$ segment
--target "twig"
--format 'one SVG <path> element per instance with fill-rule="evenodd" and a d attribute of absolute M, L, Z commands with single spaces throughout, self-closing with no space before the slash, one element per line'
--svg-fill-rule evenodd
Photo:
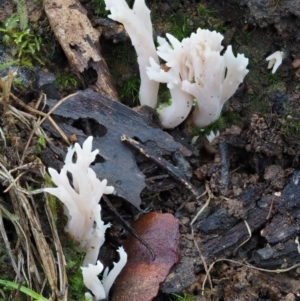
<path fill-rule="evenodd" d="M 267 214 L 266 220 L 269 220 L 271 216 L 273 207 L 273 204 L 276 197 L 276 195 L 274 196 L 273 197 L 271 201 L 271 203 L 269 209 L 268 216 Z"/>
<path fill-rule="evenodd" d="M 48 114 L 43 112 L 29 106 L 24 103 L 18 98 L 11 93 L 10 95 L 13 99 L 13 100 L 17 102 L 18 106 L 19 105 L 30 112 L 41 116 L 45 116 Z M 58 133 L 64 140 L 68 145 L 70 143 L 65 135 L 56 123 L 52 118 L 51 116 L 48 116 L 48 120 L 50 123 Z M 45 96 L 45 94 L 40 95 L 43 96 Z"/>
<path fill-rule="evenodd" d="M 36 131 L 39 127 L 49 116 L 51 114 L 63 103 L 71 97 L 72 97 L 77 94 L 76 93 L 72 94 L 71 94 L 64 98 L 59 101 L 56 105 L 52 107 L 46 115 L 38 122 L 37 123 L 33 130 L 32 130 L 25 147 L 20 161 L 20 165 L 22 165 L 28 148 L 31 142 L 33 136 Z M 69 146 L 70 144 L 67 137 L 63 134 L 65 138 L 64 138 L 68 144 Z"/>
<path fill-rule="evenodd" d="M 247 263 L 244 263 L 229 259 L 224 258 L 220 258 L 212 263 L 206 272 L 206 274 L 204 280 L 202 284 L 202 293 L 204 293 L 204 290 L 206 282 L 209 276 L 209 274 L 214 265 L 218 262 L 224 261 L 229 262 L 236 264 L 252 269 L 265 272 L 272 273 L 282 273 L 287 272 L 296 268 L 300 266 L 300 263 L 298 263 L 294 265 L 284 269 L 277 269 L 273 270 L 260 268 L 254 266 Z"/>
<path fill-rule="evenodd" d="M 194 235 L 194 230 L 193 225 L 199 216 L 209 204 L 211 199 L 215 197 L 214 196 L 209 187 L 207 182 L 206 181 L 205 186 L 206 190 L 201 196 L 205 194 L 206 192 L 208 193 L 208 197 L 206 202 L 201 208 L 193 219 L 190 224 L 191 230 L 192 235 L 195 246 L 197 249 L 202 260 L 205 271 L 208 272 L 208 268 L 204 257 L 203 256 L 201 251 L 200 248 L 199 248 Z M 209 280 L 211 289 L 213 288 L 212 284 L 209 274 L 208 276 Z M 199 197 L 200 199 L 200 196 Z"/>
<path fill-rule="evenodd" d="M 153 162 L 166 171 L 169 175 L 182 184 L 196 196 L 198 196 L 198 193 L 191 183 L 184 179 L 184 178 L 176 167 L 163 158 L 153 153 L 150 148 L 145 145 L 141 145 L 140 143 L 126 135 L 122 135 L 120 140 L 126 143 L 136 150 L 137 150 L 146 157 L 153 161 Z"/>
<path fill-rule="evenodd" d="M 155 252 L 153 250 L 147 242 L 139 236 L 133 228 L 129 225 L 127 221 L 125 221 L 119 213 L 118 213 L 109 200 L 104 194 L 102 197 L 108 207 L 114 214 L 121 222 L 125 229 L 129 232 L 145 246 L 151 254 L 152 258 L 152 260 L 155 260 L 156 256 Z"/>
<path fill-rule="evenodd" d="M 244 220 L 244 222 L 248 231 L 249 235 L 250 236 L 237 247 L 234 249 L 233 254 L 235 254 L 237 250 L 247 242 L 249 241 L 252 236 L 252 232 L 250 227 L 246 220 Z"/>

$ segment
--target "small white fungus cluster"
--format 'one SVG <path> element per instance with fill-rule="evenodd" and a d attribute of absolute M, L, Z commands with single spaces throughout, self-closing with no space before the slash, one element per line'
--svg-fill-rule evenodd
<path fill-rule="evenodd" d="M 147 67 L 147 73 L 150 79 L 167 84 L 171 94 L 172 102 L 171 106 L 164 108 L 160 114 L 160 118 L 162 123 L 165 128 L 172 128 L 180 124 L 187 117 L 191 110 L 193 100 L 196 99 L 196 105 L 193 115 L 193 121 L 196 126 L 202 128 L 210 124 L 218 118 L 225 102 L 232 96 L 248 72 L 246 68 L 248 64 L 248 60 L 244 55 L 238 54 L 236 58 L 232 51 L 232 47 L 228 46 L 223 56 L 220 54 L 224 47 L 220 44 L 224 37 L 219 33 L 213 31 L 198 29 L 196 33 L 192 33 L 190 37 L 183 39 L 181 42 L 171 35 L 167 34 L 168 41 L 163 38 L 157 39 L 160 45 L 157 49 L 157 55 L 164 60 L 169 70 L 165 72 L 154 60 L 150 59 L 151 67 Z"/>
<path fill-rule="evenodd" d="M 92 151 L 92 143 L 93 137 L 89 136 L 83 144 L 82 149 L 77 142 L 74 148 L 70 147 L 65 160 L 65 164 L 59 174 L 56 170 L 49 168 L 49 172 L 54 183 L 58 187 L 52 188 L 45 188 L 44 191 L 56 196 L 65 204 L 65 212 L 68 218 L 68 222 L 65 230 L 77 241 L 86 253 L 82 267 L 84 284 L 93 292 L 97 300 L 105 299 L 108 295 L 109 290 L 115 279 L 126 263 L 127 259 L 127 255 L 123 248 L 119 248 L 120 260 L 109 273 L 106 268 L 102 282 L 98 279 L 97 275 L 102 272 L 103 266 L 99 261 L 96 263 L 100 249 L 104 242 L 106 229 L 111 225 L 109 224 L 105 225 L 101 218 L 101 206 L 99 202 L 103 194 L 111 194 L 115 189 L 111 186 L 107 186 L 107 180 L 100 181 L 96 176 L 95 172 L 89 167 L 94 160 L 99 150 Z M 77 156 L 76 162 L 73 163 L 73 158 L 75 151 Z M 71 175 L 71 182 L 69 178 Z"/>
<path fill-rule="evenodd" d="M 141 105 L 147 105 L 153 108 L 157 108 L 157 101 L 158 83 L 166 83 L 170 90 L 172 105 L 158 111 L 163 128 L 174 128 L 186 119 L 191 111 L 194 99 L 197 103 L 193 115 L 193 123 L 200 128 L 207 126 L 218 118 L 224 104 L 234 93 L 248 72 L 247 67 L 248 59 L 239 53 L 236 58 L 232 51 L 232 47 L 228 46 L 226 52 L 221 56 L 223 36 L 217 32 L 199 29 L 189 37 L 179 41 L 171 35 L 167 34 L 167 39 L 158 38 L 159 46 L 156 53 L 152 35 L 152 25 L 150 17 L 150 12 L 146 5 L 144 0 L 136 0 L 132 9 L 129 8 L 125 0 L 105 0 L 106 8 L 111 11 L 109 17 L 123 24 L 137 53 L 141 79 L 140 100 Z M 159 64 L 158 56 L 165 61 L 168 71 L 163 70 Z"/>

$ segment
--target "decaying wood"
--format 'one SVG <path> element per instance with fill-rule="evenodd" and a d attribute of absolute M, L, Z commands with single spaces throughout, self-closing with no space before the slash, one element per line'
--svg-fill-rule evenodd
<path fill-rule="evenodd" d="M 129 145 L 134 149 L 137 150 L 146 157 L 148 158 L 156 164 L 163 169 L 172 177 L 193 193 L 194 196 L 198 196 L 198 193 L 196 189 L 190 182 L 185 179 L 185 175 L 183 171 L 178 169 L 173 165 L 163 158 L 159 156 L 156 155 L 151 148 L 146 145 L 141 144 L 137 141 L 125 135 L 121 135 L 121 141 L 122 141 Z"/>
<path fill-rule="evenodd" d="M 63 49 L 68 59 L 71 66 L 78 75 L 84 80 L 86 84 L 91 86 L 96 91 L 112 99 L 117 100 L 118 98 L 117 94 L 112 84 L 110 74 L 107 66 L 99 50 L 99 38 L 100 34 L 97 30 L 93 28 L 87 16 L 87 12 L 81 5 L 79 1 L 75 0 L 58 0 L 54 1 L 48 0 L 43 0 L 44 8 L 50 23 L 52 29 L 55 35 Z M 89 80 L 85 78 L 90 77 L 91 73 L 93 78 Z"/>
<path fill-rule="evenodd" d="M 98 94 L 89 89 L 79 92 L 61 105 L 52 114 L 52 116 L 64 133 L 68 136 L 75 133 L 80 144 L 90 135 L 94 136 L 93 143 L 93 149 L 99 149 L 98 161 L 92 167 L 100 179 L 106 178 L 109 184 L 114 186 L 117 194 L 138 208 L 141 202 L 140 195 L 141 191 L 145 188 L 145 176 L 139 169 L 136 163 L 134 155 L 131 149 L 121 141 L 121 136 L 124 134 L 130 137 L 134 137 L 144 145 L 151 147 L 153 153 L 160 157 L 164 155 L 171 156 L 173 153 L 181 151 L 184 147 L 173 139 L 170 135 L 159 128 L 155 128 L 149 125 L 149 120 L 145 120 L 143 116 L 129 108 L 119 102 L 113 101 Z M 55 136 L 56 132 L 47 121 L 42 125 Z M 52 108 L 57 101 L 48 99 L 47 104 Z M 184 175 L 183 168 L 179 166 L 176 173 Z M 53 166 L 53 161 L 43 163 L 46 165 Z"/>

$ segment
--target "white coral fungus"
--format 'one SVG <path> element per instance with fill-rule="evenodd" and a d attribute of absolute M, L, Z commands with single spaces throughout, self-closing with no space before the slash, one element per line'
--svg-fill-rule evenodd
<path fill-rule="evenodd" d="M 115 189 L 111 186 L 107 186 L 107 180 L 100 181 L 93 170 L 89 166 L 94 161 L 96 156 L 99 151 L 97 150 L 92 151 L 92 143 L 93 137 L 91 136 L 84 141 L 82 149 L 77 142 L 74 149 L 69 148 L 64 165 L 60 173 L 49 167 L 49 172 L 53 181 L 57 187 L 55 188 L 46 188 L 43 190 L 59 198 L 64 203 L 68 220 L 66 230 L 75 240 L 79 242 L 81 246 L 87 253 L 84 261 L 84 265 L 91 264 L 95 264 L 97 259 L 99 250 L 104 241 L 104 235 L 106 230 L 110 225 L 105 225 L 101 219 L 101 207 L 99 202 L 103 194 L 111 194 Z M 77 159 L 75 163 L 71 161 L 75 151 L 77 155 Z M 69 173 L 72 177 L 72 185 L 67 174 Z"/>
<path fill-rule="evenodd" d="M 192 100 L 195 98 L 197 102 L 193 115 L 194 124 L 201 128 L 207 126 L 218 118 L 224 104 L 234 93 L 248 72 L 246 68 L 249 60 L 241 54 L 234 56 L 232 51 L 232 47 L 228 46 L 223 56 L 221 55 L 222 47 L 221 43 L 223 36 L 215 31 L 203 30 L 199 28 L 197 32 L 179 42 L 176 38 L 169 34 L 166 35 L 169 41 L 162 38 L 157 39 L 160 45 L 156 53 L 165 61 L 170 70 L 166 71 L 162 70 L 154 60 L 150 59 L 151 67 L 147 67 L 147 73 L 150 79 L 160 82 L 167 83 L 172 97 L 172 104 L 161 112 L 160 117 L 162 124 L 165 128 L 172 128 L 181 123 L 188 115 L 191 109 Z"/>
<path fill-rule="evenodd" d="M 99 300 L 106 299 L 109 294 L 109 291 L 116 278 L 125 265 L 127 261 L 127 255 L 122 246 L 117 251 L 119 252 L 120 258 L 119 262 L 115 263 L 111 271 L 108 274 L 108 269 L 105 269 L 102 281 L 97 277 L 103 270 L 103 265 L 99 260 L 96 265 L 89 264 L 87 267 L 82 267 L 83 280 L 86 287 L 91 290 L 96 299 Z"/>
<path fill-rule="evenodd" d="M 284 52 L 278 51 L 276 51 L 265 59 L 270 62 L 268 64 L 268 69 L 271 69 L 272 67 L 272 74 L 273 74 L 277 71 L 278 67 L 282 64 L 282 61 L 284 57 Z"/>
<path fill-rule="evenodd" d="M 157 96 L 159 85 L 158 83 L 149 79 L 146 73 L 146 67 L 150 66 L 149 57 L 152 57 L 158 64 L 158 56 L 157 56 L 153 39 L 152 24 L 150 17 L 150 11 L 145 4 L 145 0 L 135 0 L 134 4 L 131 10 L 125 0 L 105 0 L 106 9 L 111 11 L 111 13 L 108 17 L 123 24 L 129 36 L 138 56 L 138 61 L 141 80 L 141 84 L 139 92 L 141 105 L 147 105 L 155 109 L 157 102 Z"/>

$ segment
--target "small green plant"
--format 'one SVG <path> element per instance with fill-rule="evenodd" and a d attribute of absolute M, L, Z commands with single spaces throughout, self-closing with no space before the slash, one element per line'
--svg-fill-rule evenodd
<path fill-rule="evenodd" d="M 108 10 L 105 9 L 106 5 L 105 6 L 105 1 L 103 0 L 92 0 L 92 4 L 96 15 L 100 17 L 107 17 L 108 13 Z"/>
<path fill-rule="evenodd" d="M 172 295 L 175 299 L 173 300 L 178 301 L 193 301 L 195 300 L 194 296 L 186 293 L 185 292 L 183 296 L 181 296 L 177 294 L 173 293 Z"/>
<path fill-rule="evenodd" d="M 224 33 L 227 29 L 225 25 L 224 27 L 224 21 L 220 18 L 215 10 L 210 9 L 204 4 L 200 3 L 197 7 L 197 13 L 198 15 L 204 22 L 203 26 L 208 29 L 212 30 L 216 30 L 217 32 Z"/>
<path fill-rule="evenodd" d="M 17 5 L 17 13 L 19 17 L 19 27 L 21 31 L 23 31 L 27 29 L 28 25 L 28 16 L 27 7 L 25 1 L 26 0 L 14 0 L 14 1 Z"/>
<path fill-rule="evenodd" d="M 171 33 L 173 35 L 180 41 L 185 38 L 190 36 L 193 30 L 193 29 L 190 25 L 189 20 L 186 16 L 182 16 L 177 14 L 172 14 L 169 19 L 169 21 L 167 27 L 167 32 Z"/>
<path fill-rule="evenodd" d="M 14 14 L 9 18 L 8 18 L 0 28 L 0 30 L 3 34 L 3 43 L 7 45 L 11 53 L 18 61 L 18 65 L 28 66 L 32 66 L 32 61 L 34 60 L 38 61 L 42 66 L 44 64 L 39 55 L 39 53 L 41 50 L 41 38 L 36 35 L 32 32 L 30 28 L 27 28 L 23 30 L 20 29 L 20 17 L 18 14 Z M 22 23 L 24 23 L 22 26 L 27 23 L 23 20 Z"/>
<path fill-rule="evenodd" d="M 56 78 L 55 82 L 58 86 L 60 90 L 64 90 L 75 89 L 79 87 L 80 85 L 79 81 L 78 80 L 72 73 L 68 72 L 61 72 Z"/>
<path fill-rule="evenodd" d="M 222 111 L 220 117 L 209 125 L 203 129 L 195 128 L 197 127 L 192 128 L 192 134 L 196 136 L 197 135 L 203 136 L 204 135 L 208 135 L 212 132 L 216 134 L 217 132 L 229 127 L 230 126 L 237 123 L 240 119 L 239 113 L 237 112 L 231 111 L 227 110 L 229 111 Z"/>
<path fill-rule="evenodd" d="M 256 31 L 256 27 L 250 31 L 251 30 L 243 30 L 243 29 L 238 32 L 234 37 L 235 40 L 237 44 L 242 45 L 247 45 L 251 42 L 252 38 L 252 33 Z"/>
<path fill-rule="evenodd" d="M 0 65 L 0 71 L 1 71 L 8 68 L 8 67 L 17 63 L 17 62 L 16 60 L 12 60 L 10 61 L 5 62 L 1 64 Z"/>
<path fill-rule="evenodd" d="M 198 16 L 199 16 L 207 20 L 210 18 L 214 17 L 216 15 L 216 11 L 212 10 L 208 8 L 207 7 L 205 4 L 199 3 L 201 4 L 198 4 L 197 8 L 197 12 Z"/>
<path fill-rule="evenodd" d="M 41 295 L 34 291 L 28 288 L 21 285 L 21 286 L 17 283 L 11 281 L 3 280 L 0 279 L 0 284 L 7 288 L 19 290 L 23 293 L 37 301 L 49 301 L 49 299 L 45 298 Z"/>
<path fill-rule="evenodd" d="M 120 94 L 121 99 L 125 99 L 130 100 L 131 103 L 137 105 L 139 102 L 139 95 L 140 79 L 137 77 L 133 76 L 128 79 L 124 85 Z"/>
<path fill-rule="evenodd" d="M 46 146 L 46 142 L 45 138 L 41 137 L 40 136 L 37 140 L 36 145 L 36 154 L 39 155 L 44 147 Z"/>
<path fill-rule="evenodd" d="M 262 77 L 263 79 L 268 85 L 273 86 L 277 84 L 280 80 L 282 76 L 280 72 L 278 71 L 274 73 L 273 73 L 269 71 L 265 72 L 264 72 Z"/>
<path fill-rule="evenodd" d="M 23 85 L 23 80 L 19 77 L 14 77 L 13 79 L 13 83 L 15 86 L 16 87 L 21 90 L 24 90 L 25 88 L 24 83 Z"/>

